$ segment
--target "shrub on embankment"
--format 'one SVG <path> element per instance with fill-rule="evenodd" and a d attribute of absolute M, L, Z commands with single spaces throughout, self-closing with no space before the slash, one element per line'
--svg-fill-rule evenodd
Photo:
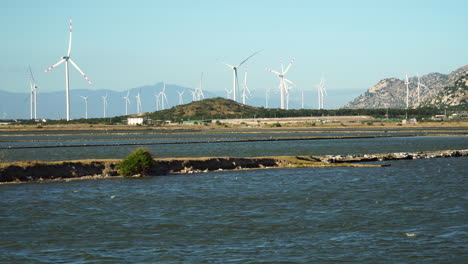
<path fill-rule="evenodd" d="M 148 175 L 155 163 L 150 152 L 144 149 L 137 149 L 131 154 L 126 158 L 119 163 L 119 167 L 118 172 L 121 175 L 126 176 L 130 176 L 139 174 L 144 175 Z"/>

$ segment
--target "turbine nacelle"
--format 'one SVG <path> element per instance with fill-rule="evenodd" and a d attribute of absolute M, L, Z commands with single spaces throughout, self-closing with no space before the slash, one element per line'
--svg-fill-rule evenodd
<path fill-rule="evenodd" d="M 64 56 L 60 59 L 67 60 L 68 61 L 70 57 L 68 56 Z"/>

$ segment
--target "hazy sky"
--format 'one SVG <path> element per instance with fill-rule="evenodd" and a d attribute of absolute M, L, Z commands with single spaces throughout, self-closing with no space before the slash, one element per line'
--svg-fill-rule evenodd
<path fill-rule="evenodd" d="M 320 81 L 321 74 L 325 74 L 329 94 L 348 94 L 353 98 L 385 77 L 403 78 L 405 71 L 411 76 L 433 72 L 447 73 L 468 63 L 468 23 L 467 19 L 468 1 L 462 0 L 433 1 L 429 0 L 349 1 L 317 1 L 307 0 L 299 1 L 253 0 L 217 1 L 213 0 L 161 1 L 156 0 L 140 1 L 50 1 L 0 0 L 0 90 L 15 92 L 28 92 L 27 66 L 31 65 L 42 91 L 64 90 L 64 65 L 45 74 L 43 70 L 54 64 L 66 53 L 68 42 L 68 18 L 73 16 L 73 38 L 72 57 L 93 82 L 93 86 L 89 86 L 76 70 L 71 69 L 71 89 L 81 88 L 123 90 L 163 81 L 193 88 L 198 84 L 200 72 L 204 72 L 204 90 L 221 91 L 232 86 L 232 71 L 222 63 L 236 64 L 257 50 L 264 50 L 249 61 L 249 89 L 257 91 L 278 87 L 278 78 L 263 68 L 280 69 L 280 57 L 286 65 L 294 55 L 296 60 L 287 77 L 299 86 L 295 90 L 310 89 Z M 244 68 L 239 71 L 242 80 Z"/>

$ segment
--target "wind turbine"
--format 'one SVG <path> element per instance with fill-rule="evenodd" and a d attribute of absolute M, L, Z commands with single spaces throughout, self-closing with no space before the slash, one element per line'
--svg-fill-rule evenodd
<path fill-rule="evenodd" d="M 324 107 L 324 98 L 327 94 L 325 86 L 325 78 L 322 76 L 320 83 L 317 85 L 316 85 L 318 92 L 318 109 L 323 109 Z"/>
<path fill-rule="evenodd" d="M 140 92 L 142 91 L 138 91 L 137 95 L 135 96 L 136 98 L 137 109 L 137 113 L 140 114 L 142 111 L 141 99 Z"/>
<path fill-rule="evenodd" d="M 29 65 L 30 79 L 30 119 L 37 119 L 37 89 L 38 87 L 35 80 L 30 66 Z"/>
<path fill-rule="evenodd" d="M 157 111 L 161 110 L 159 109 L 160 107 L 160 93 L 156 93 L 154 94 L 155 98 L 156 110 Z"/>
<path fill-rule="evenodd" d="M 427 86 L 422 83 L 421 84 L 421 79 L 418 73 L 417 75 L 418 80 L 417 89 L 417 95 L 418 105 L 420 102 L 420 88 L 422 87 L 426 87 L 427 89 Z"/>
<path fill-rule="evenodd" d="M 237 101 L 237 96 L 238 78 L 237 69 L 248 60 L 255 55 L 261 51 L 257 51 L 242 61 L 236 66 L 228 64 L 224 64 L 226 65 L 231 68 L 232 68 L 233 72 L 233 90 L 232 88 L 233 96 L 233 100 L 236 101 Z"/>
<path fill-rule="evenodd" d="M 54 65 L 46 69 L 44 72 L 47 72 L 51 70 L 64 62 L 65 62 L 65 70 L 66 98 L 66 116 L 68 122 L 70 119 L 70 107 L 69 86 L 69 67 L 68 62 L 70 62 L 82 75 L 85 79 L 91 86 L 91 82 L 83 72 L 70 57 L 71 53 L 72 37 L 72 20 L 70 16 L 70 27 L 69 42 L 67 55 L 62 57 L 61 60 Z"/>
<path fill-rule="evenodd" d="M 88 96 L 80 96 L 83 100 L 84 98 L 85 106 L 85 119 L 88 119 Z"/>
<path fill-rule="evenodd" d="M 196 96 L 197 98 L 196 94 L 196 90 L 192 91 L 190 91 L 190 92 L 192 96 L 192 102 L 195 101 L 196 101 Z"/>
<path fill-rule="evenodd" d="M 183 95 L 185 91 L 186 90 L 181 90 L 183 91 L 177 91 L 178 95 L 178 104 L 181 105 L 183 104 Z"/>
<path fill-rule="evenodd" d="M 168 105 L 168 101 L 165 93 L 166 86 L 164 81 L 163 86 L 163 88 L 161 92 L 159 93 L 159 97 L 161 104 L 161 110 L 165 110 L 165 106 L 167 106 Z M 166 102 L 166 105 L 165 104 Z"/>
<path fill-rule="evenodd" d="M 195 90 L 195 96 L 197 101 L 202 100 L 204 98 L 203 89 L 202 91 L 203 77 L 203 73 L 202 71 L 200 79 L 199 88 L 198 86 Z"/>
<path fill-rule="evenodd" d="M 103 117 L 106 118 L 107 102 L 108 104 L 107 99 L 107 95 L 108 97 L 107 93 L 105 96 L 102 96 L 103 100 Z"/>
<path fill-rule="evenodd" d="M 225 88 L 226 93 L 226 97 L 227 99 L 231 99 L 231 96 L 230 96 L 232 92 L 232 90 L 227 90 L 229 89 Z"/>
<path fill-rule="evenodd" d="M 280 107 L 281 109 L 285 109 L 285 96 L 288 91 L 286 91 L 286 83 L 289 83 L 295 86 L 296 86 L 293 82 L 285 78 L 285 75 L 289 70 L 295 59 L 295 57 L 294 56 L 285 70 L 282 63 L 281 64 L 281 72 L 276 71 L 268 68 L 265 68 L 266 70 L 271 72 L 275 74 L 279 77 L 280 81 L 280 85 L 279 83 L 280 89 Z"/>
<path fill-rule="evenodd" d="M 251 95 L 251 93 L 247 85 L 247 78 L 248 68 L 246 65 L 245 69 L 244 82 L 242 92 L 242 100 L 244 105 L 246 104 L 246 100 L 247 96 L 252 96 Z M 248 92 L 248 95 L 247 94 Z"/>
<path fill-rule="evenodd" d="M 409 86 L 410 82 L 409 82 L 407 73 L 405 73 L 405 77 L 406 77 L 405 81 L 406 87 L 406 109 L 410 108 L 409 107 Z"/>
<path fill-rule="evenodd" d="M 128 89 L 127 95 L 123 97 L 125 101 L 125 115 L 128 115 L 128 104 L 130 104 L 129 94 L 130 92 Z"/>

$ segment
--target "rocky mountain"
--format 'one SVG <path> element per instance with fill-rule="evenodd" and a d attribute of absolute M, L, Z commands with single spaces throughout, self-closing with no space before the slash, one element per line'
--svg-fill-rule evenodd
<path fill-rule="evenodd" d="M 379 82 L 367 91 L 343 107 L 343 108 L 356 109 L 365 108 L 369 109 L 386 108 L 406 108 L 406 87 L 405 80 L 401 80 L 396 78 L 387 78 Z M 430 100 L 440 93 L 444 87 L 451 86 L 463 75 L 465 75 L 468 70 L 468 64 L 448 74 L 432 73 L 420 77 L 419 82 L 417 76 L 411 77 L 409 79 L 409 107 L 414 108 L 426 101 Z M 418 89 L 418 83 L 420 83 L 419 88 L 419 92 Z"/>
<path fill-rule="evenodd" d="M 425 101 L 420 104 L 421 107 L 437 107 L 435 108 L 455 107 L 464 109 L 468 109 L 468 72 L 458 78 L 453 85 L 448 86 L 443 88 L 437 95 Z"/>

